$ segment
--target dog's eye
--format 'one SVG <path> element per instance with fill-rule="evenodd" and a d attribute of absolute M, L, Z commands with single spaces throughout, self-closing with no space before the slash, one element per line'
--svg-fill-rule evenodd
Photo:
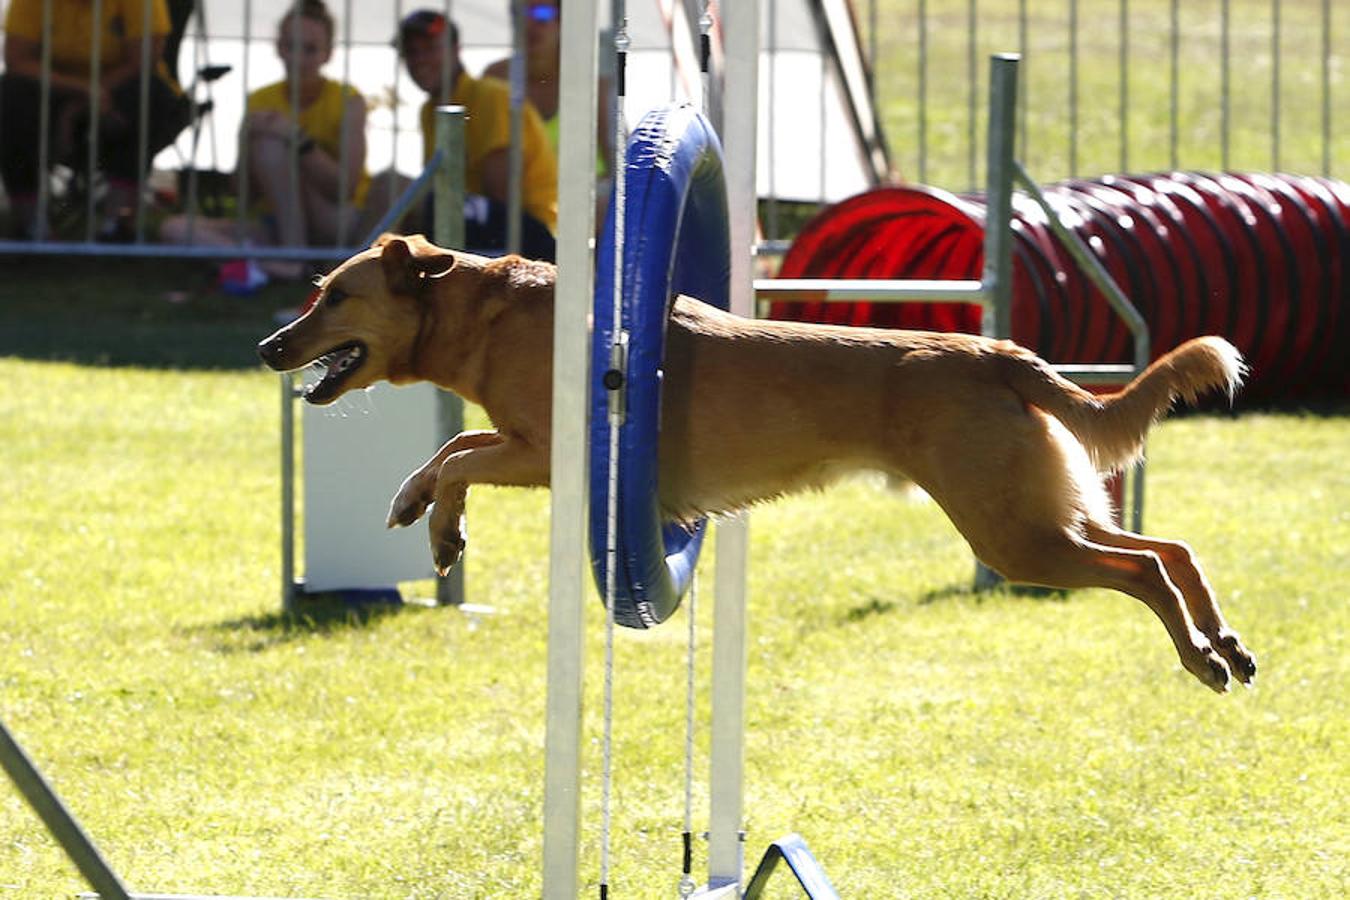
<path fill-rule="evenodd" d="M 348 297 L 347 292 L 337 287 L 333 287 L 327 293 L 326 300 L 329 305 L 335 306 Z"/>

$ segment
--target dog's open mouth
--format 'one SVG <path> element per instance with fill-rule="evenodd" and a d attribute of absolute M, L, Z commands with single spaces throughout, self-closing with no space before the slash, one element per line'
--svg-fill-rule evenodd
<path fill-rule="evenodd" d="M 309 403 L 322 404 L 334 399 L 341 390 L 342 386 L 366 359 L 367 350 L 364 344 L 358 341 L 353 341 L 336 347 L 314 361 L 311 366 L 322 371 L 321 379 L 309 386 L 304 395 Z"/>

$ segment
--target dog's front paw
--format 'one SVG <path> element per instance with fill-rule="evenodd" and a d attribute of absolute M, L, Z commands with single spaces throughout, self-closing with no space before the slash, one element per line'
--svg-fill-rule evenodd
<path fill-rule="evenodd" d="M 442 497 L 437 499 L 435 507 L 428 521 L 428 529 L 433 561 L 438 572 L 443 576 L 460 559 L 466 545 L 467 540 L 462 501 L 457 503 L 455 497 Z"/>
<path fill-rule="evenodd" d="M 446 575 L 453 566 L 461 558 L 466 545 L 466 540 L 461 531 L 447 535 L 437 536 L 433 535 L 431 543 L 434 564 L 438 574 L 442 576 Z"/>
<path fill-rule="evenodd" d="M 412 525 L 423 516 L 433 500 L 434 481 L 430 487 L 424 485 L 425 479 L 420 472 L 411 475 L 405 480 L 391 502 L 386 524 L 388 528 L 405 527 Z"/>

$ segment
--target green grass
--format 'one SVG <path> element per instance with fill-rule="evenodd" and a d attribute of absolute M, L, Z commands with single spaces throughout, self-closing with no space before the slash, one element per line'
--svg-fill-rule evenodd
<path fill-rule="evenodd" d="M 342 898 L 520 897 L 538 895 L 544 725 L 548 495 L 544 491 L 478 490 L 471 499 L 471 596 L 503 613 L 474 620 L 452 611 L 415 608 L 357 616 L 320 605 L 296 620 L 278 615 L 279 519 L 277 381 L 249 361 L 274 309 L 297 299 L 283 290 L 245 301 L 204 296 L 183 306 L 166 305 L 156 293 L 195 271 L 146 270 L 131 284 L 93 269 L 62 279 L 38 263 L 0 292 L 0 610 L 0 712 L 129 882 L 140 890 Z M 746 821 L 749 864 L 772 838 L 800 830 L 846 897 L 1340 897 L 1350 878 L 1345 572 L 1350 571 L 1350 419 L 1340 416 L 1269 412 L 1175 419 L 1158 428 L 1151 444 L 1147 525 L 1155 533 L 1185 537 L 1201 555 L 1228 614 L 1261 661 L 1257 690 L 1217 698 L 1182 671 L 1160 624 L 1136 601 L 1098 590 L 1051 597 L 967 593 L 972 559 L 936 507 L 862 480 L 758 510 L 752 518 Z M 614 891 L 625 897 L 671 896 L 678 878 L 683 720 L 683 614 L 660 629 L 618 635 Z M 84 886 L 13 790 L 0 786 L 0 898 L 67 898 Z M 598 870 L 601 604 L 592 601 L 588 619 L 583 868 L 590 893 Z M 706 827 L 708 697 L 701 696 L 696 828 Z M 699 619 L 699 683 L 708 686 L 711 578 L 706 578 Z M 188 348 L 206 362 L 182 368 Z"/>

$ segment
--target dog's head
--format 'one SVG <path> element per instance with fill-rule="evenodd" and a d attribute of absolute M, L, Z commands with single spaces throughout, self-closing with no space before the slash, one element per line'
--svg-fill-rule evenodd
<path fill-rule="evenodd" d="M 369 249 L 351 257 L 319 282 L 309 308 L 296 320 L 262 341 L 257 348 L 265 364 L 278 371 L 292 371 L 316 363 L 324 368 L 324 375 L 304 394 L 308 403 L 329 404 L 350 390 L 367 387 L 383 379 L 399 384 L 417 379 L 416 358 L 434 312 L 436 288 L 440 280 L 456 272 L 476 268 L 479 259 L 435 246 L 419 235 L 404 237 L 385 235 Z"/>

